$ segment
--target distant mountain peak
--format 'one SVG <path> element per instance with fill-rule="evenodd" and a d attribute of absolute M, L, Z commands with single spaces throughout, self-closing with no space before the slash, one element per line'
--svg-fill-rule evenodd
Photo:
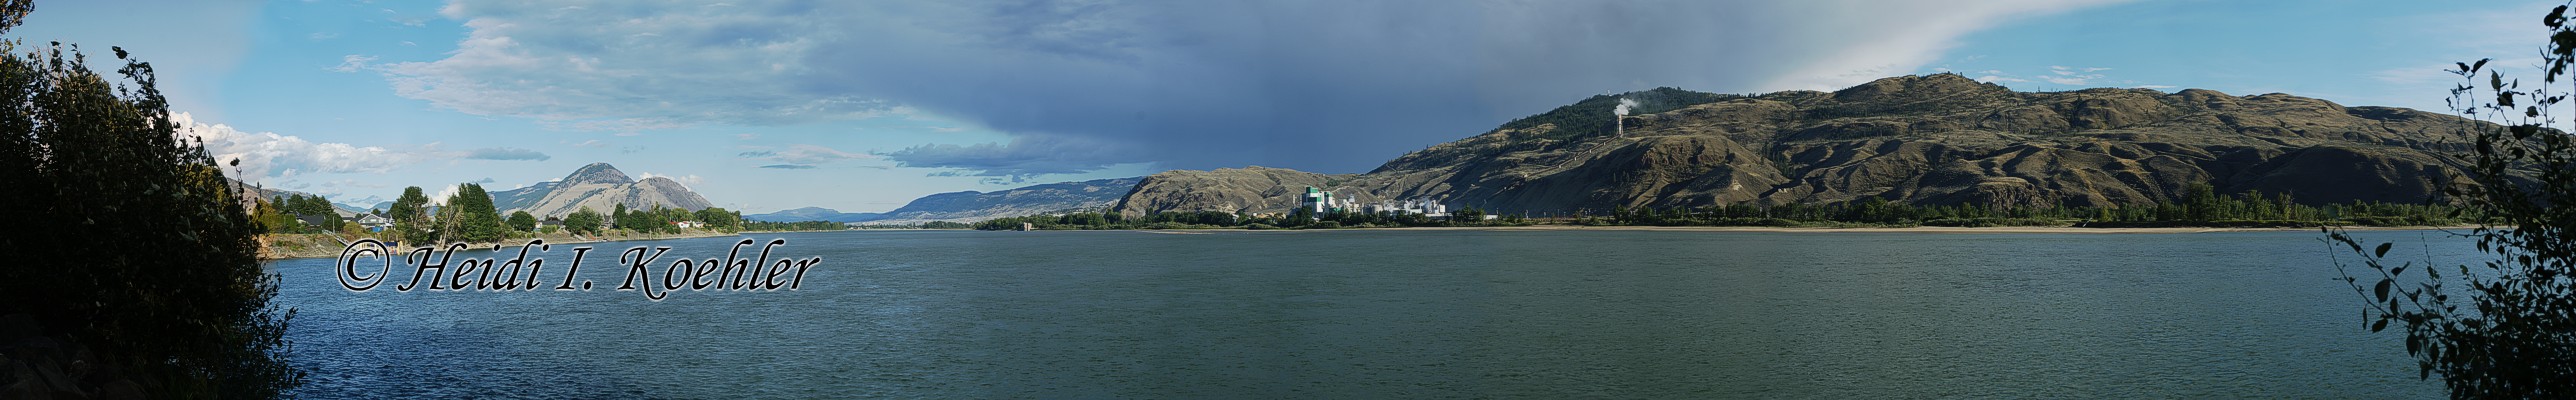
<path fill-rule="evenodd" d="M 2003 86 L 1981 82 L 1956 74 L 1943 73 L 1926 75 L 1910 75 L 1882 78 L 1834 92 L 1833 96 L 1837 101 L 1852 102 L 1895 101 L 1917 101 L 1970 95 L 2009 96 L 2014 92 Z"/>
<path fill-rule="evenodd" d="M 546 217 L 567 215 L 584 207 L 601 212 L 607 212 L 619 204 L 638 210 L 655 206 L 693 210 L 711 208 L 713 204 L 678 181 L 658 176 L 636 180 L 608 163 L 592 163 L 578 169 L 561 180 L 541 182 L 515 189 L 491 192 L 496 207 L 504 211 L 525 211 Z"/>
<path fill-rule="evenodd" d="M 599 183 L 608 184 L 628 184 L 636 181 L 613 166 L 604 162 L 585 165 L 566 177 L 562 182 L 569 184 Z"/>

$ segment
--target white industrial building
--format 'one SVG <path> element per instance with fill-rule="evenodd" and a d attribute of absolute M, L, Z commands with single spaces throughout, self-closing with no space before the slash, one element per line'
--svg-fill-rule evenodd
<path fill-rule="evenodd" d="M 1445 205 L 1429 199 L 1418 198 L 1409 200 L 1395 201 L 1381 201 L 1367 206 L 1366 211 L 1373 213 L 1387 215 L 1400 215 L 1415 214 L 1438 218 L 1446 217 L 1450 214 Z"/>
<path fill-rule="evenodd" d="M 1307 187 L 1298 207 L 1319 215 L 1334 212 L 1363 212 L 1384 215 L 1421 215 L 1434 218 L 1445 218 L 1451 215 L 1446 205 L 1432 199 L 1422 198 L 1403 200 L 1389 200 L 1363 204 L 1350 198 L 1339 196 L 1332 192 L 1313 187 Z"/>
<path fill-rule="evenodd" d="M 1358 209 L 1356 202 L 1350 199 L 1337 197 L 1332 192 L 1313 187 L 1307 187 L 1304 195 L 1301 199 L 1299 207 L 1317 214 L 1323 214 L 1335 211 L 1346 210 L 1354 210 Z"/>

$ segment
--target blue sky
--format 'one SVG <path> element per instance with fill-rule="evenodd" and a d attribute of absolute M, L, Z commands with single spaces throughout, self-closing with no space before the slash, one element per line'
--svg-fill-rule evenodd
<path fill-rule="evenodd" d="M 2440 109 L 2452 77 L 2439 71 L 2451 62 L 2495 56 L 2503 66 L 2530 65 L 2545 34 L 2537 20 L 2555 2 L 2247 1 L 1668 1 L 1577 2 L 1432 0 L 1403 2 L 839 1 L 126 1 L 42 2 L 12 37 L 79 44 L 98 53 L 119 45 L 154 63 L 175 104 L 217 155 L 244 158 L 248 180 L 360 202 L 419 185 L 434 192 L 463 181 L 501 190 L 561 177 L 583 164 L 608 161 L 633 175 L 673 176 L 724 207 L 755 213 L 805 206 L 884 212 L 923 194 L 1148 174 L 1157 171 L 1262 165 L 1331 173 L 1365 172 L 1386 159 L 1593 95 L 1668 86 L 1722 93 L 1834 89 L 1889 75 L 1956 72 L 2027 91 L 2092 87 L 2205 88 L 2240 95 L 2284 92 L 2352 104 Z"/>

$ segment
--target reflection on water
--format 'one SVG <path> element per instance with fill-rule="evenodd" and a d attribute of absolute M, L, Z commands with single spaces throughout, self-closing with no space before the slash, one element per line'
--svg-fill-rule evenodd
<path fill-rule="evenodd" d="M 317 368 L 302 394 L 317 397 L 603 396 L 702 397 L 1197 397 L 1250 394 L 1305 398 L 1422 397 L 2436 397 L 2439 383 L 2417 380 L 2394 335 L 2363 334 L 2354 296 L 2335 276 L 2314 231 L 2162 235 L 1942 234 L 1381 230 L 1164 235 L 1135 232 L 840 232 L 755 235 L 790 239 L 779 254 L 825 259 L 793 292 L 675 292 L 659 303 L 611 289 L 624 275 L 615 253 L 637 244 L 676 247 L 666 259 L 720 257 L 738 237 L 595 244 L 582 275 L 600 285 L 591 292 L 348 292 L 335 281 L 329 259 L 288 260 L 274 265 L 286 278 L 278 303 L 301 309 L 292 329 L 295 360 Z M 2423 244 L 2440 260 L 2469 257 L 2469 242 L 2435 233 L 2367 232 L 2365 237 Z M 548 263 L 570 261 L 560 245 Z"/>

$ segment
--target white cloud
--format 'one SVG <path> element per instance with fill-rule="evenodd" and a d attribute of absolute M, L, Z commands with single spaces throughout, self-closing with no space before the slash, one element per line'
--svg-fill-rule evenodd
<path fill-rule="evenodd" d="M 2039 79 L 2055 84 L 2073 86 L 2082 86 L 2093 85 L 2092 80 L 2101 78 L 2101 75 L 2084 75 L 2080 76 L 2043 76 Z"/>
<path fill-rule="evenodd" d="M 176 136 L 184 140 L 201 140 L 208 153 L 234 177 L 248 182 L 278 184 L 288 188 L 311 184 L 298 178 L 313 174 L 382 174 L 430 161 L 445 160 L 544 160 L 551 157 L 533 150 L 513 148 L 482 148 L 460 151 L 443 150 L 440 143 L 400 146 L 361 146 L 344 143 L 316 142 L 301 137 L 270 132 L 244 132 L 228 125 L 203 122 L 190 113 L 182 112 L 170 117 L 178 128 Z M 350 187 L 373 188 L 381 185 L 356 185 L 357 180 L 341 179 L 325 182 L 321 189 L 327 194 Z M 241 161 L 237 166 L 229 164 L 235 160 Z"/>
<path fill-rule="evenodd" d="M 809 165 L 826 163 L 835 161 L 855 159 L 873 159 L 879 157 L 875 155 L 847 152 L 823 146 L 807 144 L 794 144 L 773 153 L 766 152 L 770 158 L 784 163 Z"/>
<path fill-rule="evenodd" d="M 462 183 L 442 186 L 438 191 L 429 196 L 429 204 L 443 206 L 451 198 L 461 191 Z M 486 192 L 491 191 L 487 187 Z"/>
<path fill-rule="evenodd" d="M 337 72 L 348 73 L 355 72 L 369 68 L 371 63 L 379 58 L 378 57 L 361 55 L 345 55 L 342 63 L 327 70 Z"/>
<path fill-rule="evenodd" d="M 669 179 L 673 181 L 681 183 L 684 187 L 692 187 L 704 181 L 700 176 L 694 174 L 677 176 L 669 175 L 663 175 L 650 172 L 642 172 L 635 178 L 639 180 L 659 177 Z"/>
<path fill-rule="evenodd" d="M 2111 69 L 2096 67 L 2078 68 L 2062 66 L 2049 66 L 2050 74 L 2037 76 L 2036 78 L 2050 83 L 2071 86 L 2086 86 L 2095 85 L 2106 76 L 2105 75 L 2092 73 Z"/>
<path fill-rule="evenodd" d="M 227 125 L 202 123 L 185 111 L 173 116 L 180 138 L 201 138 L 207 150 L 220 164 L 240 159 L 240 177 L 246 180 L 262 177 L 291 178 L 301 174 L 316 173 L 384 173 L 398 167 L 424 161 L 424 155 L 435 150 L 429 146 L 396 149 L 374 146 L 358 146 L 341 143 L 317 143 L 299 137 L 267 132 L 250 133 L 237 130 Z"/>

